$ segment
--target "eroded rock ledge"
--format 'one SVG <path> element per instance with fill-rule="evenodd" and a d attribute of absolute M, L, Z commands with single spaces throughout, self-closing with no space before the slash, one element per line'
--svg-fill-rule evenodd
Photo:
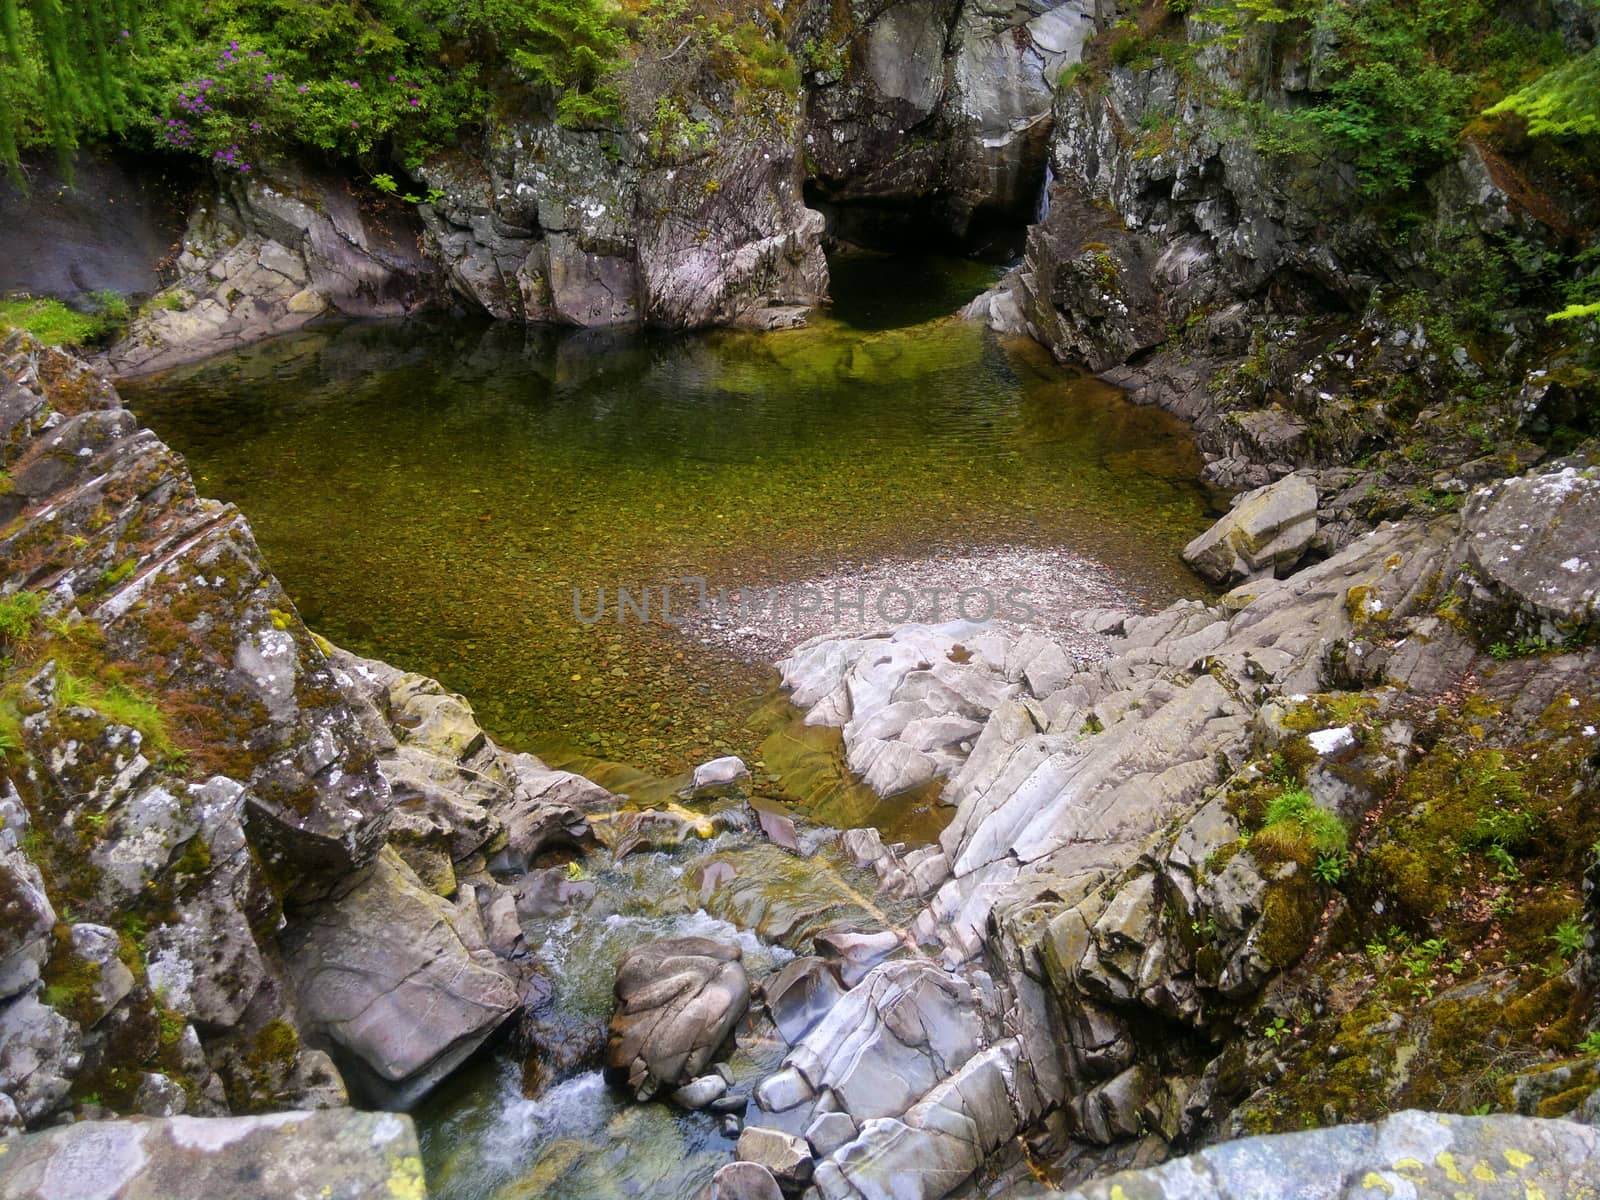
<path fill-rule="evenodd" d="M 792 1047 L 782 1071 L 757 1090 L 758 1124 L 800 1134 L 843 1113 L 853 1135 L 814 1142 L 816 1187 L 824 1198 L 946 1196 L 982 1166 L 995 1175 L 980 1195 L 1007 1195 L 1004 1146 L 1020 1133 L 1080 1180 L 1109 1165 L 1160 1159 L 1184 1147 L 1307 1118 L 1325 1122 L 1447 1098 L 1480 1053 L 1514 1062 L 1495 1104 L 1544 1116 L 1574 1111 L 1600 1082 L 1594 1059 L 1571 1049 L 1596 1020 L 1590 959 L 1580 954 L 1546 975 L 1494 950 L 1501 933 L 1460 949 L 1485 958 L 1458 987 L 1444 968 L 1415 967 L 1428 986 L 1389 1010 L 1374 967 L 1329 948 L 1388 918 L 1463 939 L 1485 937 L 1481 919 L 1456 908 L 1454 868 L 1423 865 L 1414 842 L 1447 772 L 1484 769 L 1457 763 L 1548 763 L 1550 796 L 1596 833 L 1596 654 L 1586 640 L 1594 626 L 1600 467 L 1582 458 L 1480 489 L 1459 517 L 1387 526 L 1283 580 L 1256 579 L 1210 605 L 1187 601 L 1156 615 L 1082 614 L 1083 623 L 1121 638 L 1113 657 L 1084 669 L 965 623 L 804 644 L 781 668 L 814 721 L 841 725 L 854 764 L 885 788 L 941 773 L 956 814 L 937 846 L 908 852 L 853 830 L 844 843 L 879 875 L 885 892 L 926 900 L 910 931 L 916 952 L 892 952 L 833 1003 L 783 1030 Z M 1273 799 L 1287 794 L 1352 840 L 1330 859 L 1316 854 L 1311 817 L 1271 818 Z M 1353 1153 L 1390 1135 L 1348 1128 L 1323 1135 Z M 1576 878 L 1554 876 L 1577 923 L 1596 917 L 1592 893 L 1580 913 Z M 1449 1044 L 1451 1023 L 1470 1011 L 1476 1052 Z M 1265 1163 L 1298 1161 L 1288 1143 L 1258 1147 Z M 1234 1163 L 1258 1152 L 1247 1147 L 1206 1153 Z M 1360 1042 L 1369 1024 L 1402 1046 Z M 1536 660 L 1506 651 L 1511 643 L 1544 648 Z M 1536 1022 L 1555 1021 L 1564 1032 L 1549 1040 Z M 1539 497 L 1540 523 L 1518 519 Z M 1177 1165 L 1151 1180 L 1189 1178 Z M 1567 870 L 1560 850 L 1541 869 Z"/>

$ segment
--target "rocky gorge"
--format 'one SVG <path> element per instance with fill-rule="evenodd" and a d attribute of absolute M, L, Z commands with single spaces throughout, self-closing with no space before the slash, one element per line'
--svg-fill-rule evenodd
<path fill-rule="evenodd" d="M 686 126 L 613 135 L 511 116 L 416 172 L 426 202 L 372 201 L 320 167 L 291 163 L 204 189 L 162 290 L 93 365 L 17 332 L 0 341 L 4 814 L 0 949 L 0 1196 L 332 1196 L 697 1194 L 733 1198 L 1593 1196 L 1600 1089 L 1598 1021 L 1600 473 L 1588 352 L 1525 304 L 1469 336 L 1454 278 L 1505 248 L 1551 257 L 1591 225 L 1593 197 L 1535 152 L 1518 159 L 1477 130 L 1416 183 L 1427 202 L 1404 237 L 1365 212 L 1355 165 L 1283 155 L 1240 132 L 1240 98 L 1286 112 L 1328 88 L 1338 47 L 1267 19 L 1230 27 L 1209 7 L 907 2 L 791 7 L 778 27 L 805 56 L 804 85 L 781 105 L 741 106 L 762 87 L 725 79 Z M 432 679 L 339 649 L 306 627 L 237 508 L 202 497 L 182 459 L 124 408 L 112 382 L 337 315 L 369 317 L 461 306 L 510 322 L 743 326 L 787 338 L 828 295 L 827 246 L 929 234 L 968 239 L 1028 221 L 1023 259 L 965 312 L 1003 337 L 1023 336 L 1189 421 L 1227 511 L 1182 554 L 1212 590 L 1167 606 L 1082 609 L 1044 629 L 961 621 L 825 632 L 788 648 L 777 670 L 806 727 L 835 731 L 842 766 L 881 798 L 936 795 L 943 832 L 903 842 L 771 801 L 736 759 L 666 782 L 638 772 L 564 770 L 496 744 L 464 698 Z M 607 1117 L 575 1135 L 541 1125 L 508 1172 L 484 1171 L 495 1139 L 434 1115 L 458 1080 L 494 1057 L 526 1110 L 604 1077 Z M 1538 5 L 1551 37 L 1593 46 L 1590 8 Z"/>

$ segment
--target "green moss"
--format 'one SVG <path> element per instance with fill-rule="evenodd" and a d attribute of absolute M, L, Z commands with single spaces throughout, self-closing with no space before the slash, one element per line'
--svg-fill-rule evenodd
<path fill-rule="evenodd" d="M 1304 869 L 1297 868 L 1285 879 L 1274 880 L 1268 884 L 1262 904 L 1262 913 L 1257 948 L 1265 961 L 1275 968 L 1282 969 L 1296 962 L 1313 943 L 1323 908 L 1321 896 Z"/>
<path fill-rule="evenodd" d="M 132 728 L 140 733 L 144 749 L 152 755 L 165 756 L 174 752 L 166 715 L 150 697 L 122 683 L 103 684 L 58 668 L 56 688 L 57 704 L 63 708 L 84 707 L 93 709 L 114 723 Z"/>
<path fill-rule="evenodd" d="M 97 591 L 108 591 L 131 576 L 137 568 L 137 558 L 129 557 L 117 563 L 102 574 L 97 584 Z"/>
<path fill-rule="evenodd" d="M 178 872 L 193 875 L 200 875 L 208 869 L 212 861 L 210 851 L 203 837 L 197 835 L 189 840 L 183 852 L 174 864 L 174 869 Z"/>
<path fill-rule="evenodd" d="M 43 1002 L 86 1027 L 101 1015 L 93 990 L 100 981 L 102 971 L 100 963 L 80 957 L 71 945 L 70 925 L 58 923 L 53 930 L 50 955 L 41 972 L 44 989 L 41 997 Z"/>

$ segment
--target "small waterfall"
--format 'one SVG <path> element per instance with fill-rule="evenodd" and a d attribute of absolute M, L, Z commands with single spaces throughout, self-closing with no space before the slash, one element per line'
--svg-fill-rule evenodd
<path fill-rule="evenodd" d="M 1053 171 L 1048 161 L 1045 165 L 1045 173 L 1041 189 L 1035 210 L 1033 224 L 1043 223 L 1048 218 L 1050 203 L 1050 190 L 1054 181 Z"/>

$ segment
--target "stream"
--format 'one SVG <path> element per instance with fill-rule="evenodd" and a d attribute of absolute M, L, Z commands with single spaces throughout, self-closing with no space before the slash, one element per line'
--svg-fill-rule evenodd
<path fill-rule="evenodd" d="M 802 330 L 768 334 L 565 331 L 515 328 L 456 317 L 323 325 L 122 387 L 130 407 L 189 461 L 202 493 L 237 503 L 310 627 L 349 649 L 434 676 L 470 698 L 484 727 L 505 745 L 585 773 L 640 804 L 661 803 L 696 762 L 736 752 L 754 767 L 748 793 L 786 803 L 813 823 L 796 857 L 739 828 L 672 849 L 546 867 L 548 902 L 522 921 L 551 990 L 534 1037 L 573 1049 L 567 1069 L 522 1060 L 514 1037 L 446 1083 L 418 1112 L 431 1193 L 452 1200 L 690 1196 L 732 1152 L 715 1116 L 635 1103 L 605 1087 L 586 1052 L 609 1013 L 616 960 L 640 942 L 690 933 L 740 942 L 752 983 L 787 960 L 827 925 L 900 929 L 913 914 L 877 904 L 872 874 L 853 868 L 818 827 L 878 826 L 889 840 L 930 841 L 947 818 L 934 788 L 884 801 L 854 782 L 843 767 L 837 731 L 804 726 L 779 692 L 771 663 L 659 622 L 578 619 L 573 596 L 694 576 L 735 589 L 987 554 L 1008 562 L 1067 550 L 1129 606 L 1155 607 L 1202 591 L 1177 554 L 1209 521 L 1198 456 L 1183 424 L 1129 403 L 1112 387 L 1059 368 L 1032 342 L 1010 342 L 948 315 L 995 279 L 996 268 L 965 261 L 858 255 L 834 262 L 835 306 Z M 763 1017 L 749 1017 L 731 1064 L 739 1089 L 773 1069 L 785 1049 Z"/>

